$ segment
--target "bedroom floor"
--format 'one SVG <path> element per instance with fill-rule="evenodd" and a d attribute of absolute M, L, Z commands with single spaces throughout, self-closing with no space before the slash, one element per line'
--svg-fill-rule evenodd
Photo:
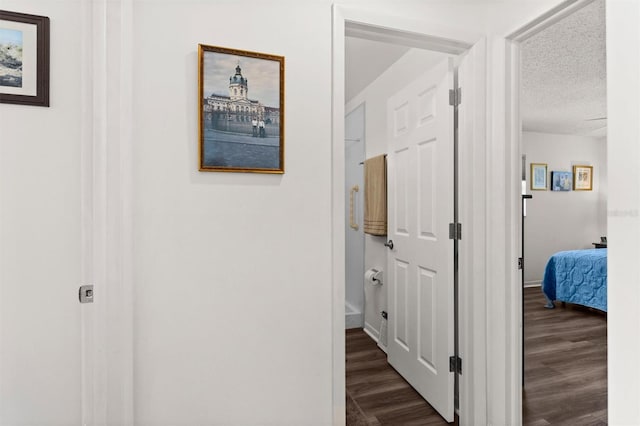
<path fill-rule="evenodd" d="M 557 303 L 555 309 L 544 309 L 545 300 L 539 287 L 525 289 L 525 382 L 523 400 L 523 424 L 530 426 L 559 425 L 607 425 L 607 319 L 605 313 L 574 305 Z"/>

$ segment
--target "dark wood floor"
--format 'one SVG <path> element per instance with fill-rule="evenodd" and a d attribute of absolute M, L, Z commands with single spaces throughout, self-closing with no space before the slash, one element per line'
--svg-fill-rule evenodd
<path fill-rule="evenodd" d="M 607 319 L 604 313 L 575 305 L 556 303 L 556 309 L 545 309 L 541 288 L 525 288 L 525 383 L 523 399 L 523 416 L 524 424 L 530 426 L 559 425 L 607 425 Z"/>
<path fill-rule="evenodd" d="M 544 298 L 539 288 L 525 289 L 525 392 L 523 398 L 523 418 L 525 426 L 564 425 L 606 425 L 607 413 L 606 348 L 606 314 L 577 306 L 557 304 L 557 309 L 549 310 L 544 308 Z M 355 402 L 370 425 L 443 425 L 447 424 L 386 361 L 386 355 L 363 330 L 347 330 L 346 337 L 346 388 L 348 396 Z"/>
<path fill-rule="evenodd" d="M 360 408 L 370 425 L 392 425 L 396 426 L 423 425 L 448 425 L 437 413 L 387 362 L 386 355 L 362 329 L 353 329 L 346 332 L 346 392 Z"/>

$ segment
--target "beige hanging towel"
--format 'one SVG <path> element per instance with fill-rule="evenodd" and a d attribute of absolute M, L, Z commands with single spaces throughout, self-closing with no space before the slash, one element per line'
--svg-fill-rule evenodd
<path fill-rule="evenodd" d="M 386 155 L 381 155 L 368 159 L 364 163 L 364 232 L 373 235 L 382 236 L 387 235 L 387 185 L 386 162 Z"/>

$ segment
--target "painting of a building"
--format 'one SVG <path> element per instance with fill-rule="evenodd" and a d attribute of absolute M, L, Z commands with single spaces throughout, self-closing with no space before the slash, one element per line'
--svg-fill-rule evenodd
<path fill-rule="evenodd" d="M 282 100 L 283 70 L 280 57 L 208 46 L 203 46 L 201 54 L 202 68 L 201 85 L 201 170 L 239 171 L 256 170 L 271 172 L 282 172 L 283 158 L 282 145 Z"/>

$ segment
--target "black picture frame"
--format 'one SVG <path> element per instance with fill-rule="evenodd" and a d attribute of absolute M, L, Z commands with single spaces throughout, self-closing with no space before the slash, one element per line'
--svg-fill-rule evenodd
<path fill-rule="evenodd" d="M 23 94 L 11 92 L 8 85 L 0 85 L 0 103 L 36 106 L 49 107 L 49 87 L 50 65 L 50 21 L 48 17 L 21 13 L 3 10 L 0 10 L 0 29 L 3 29 L 3 22 L 12 23 L 17 23 L 35 26 L 35 42 L 24 48 L 28 51 L 24 54 L 35 58 L 35 69 L 26 70 L 25 74 L 29 73 L 34 76 L 35 94 Z M 22 82 L 23 68 L 21 63 L 20 68 L 20 85 Z M 35 49 L 35 52 L 29 50 Z M 32 63 L 30 67 L 34 66 Z"/>

